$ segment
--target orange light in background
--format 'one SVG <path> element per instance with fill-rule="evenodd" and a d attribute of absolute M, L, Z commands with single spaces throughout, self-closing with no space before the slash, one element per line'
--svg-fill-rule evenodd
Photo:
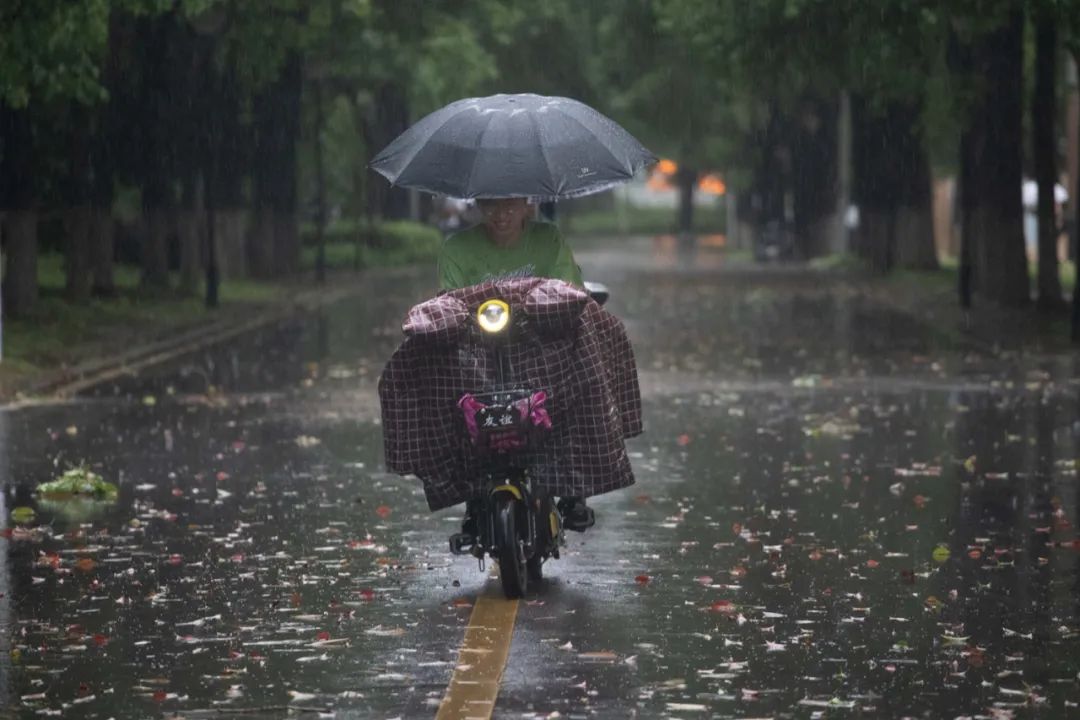
<path fill-rule="evenodd" d="M 646 182 L 646 187 L 653 191 L 665 191 L 673 189 L 673 187 L 665 175 L 658 173 L 652 173 L 648 178 Z"/>
<path fill-rule="evenodd" d="M 724 195 L 726 192 L 726 186 L 720 177 L 714 174 L 707 174 L 701 178 L 698 185 L 700 190 L 703 192 L 716 195 Z"/>
<path fill-rule="evenodd" d="M 656 170 L 666 175 L 672 175 L 676 173 L 678 169 L 677 165 L 674 161 L 667 159 L 660 159 L 656 166 Z"/>

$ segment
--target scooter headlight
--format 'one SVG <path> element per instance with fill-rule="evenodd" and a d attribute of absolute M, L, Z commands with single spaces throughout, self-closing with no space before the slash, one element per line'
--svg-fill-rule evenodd
<path fill-rule="evenodd" d="M 480 305 L 477 315 L 478 325 L 487 333 L 496 334 L 501 332 L 508 327 L 510 319 L 510 308 L 508 304 L 500 300 L 489 300 Z"/>

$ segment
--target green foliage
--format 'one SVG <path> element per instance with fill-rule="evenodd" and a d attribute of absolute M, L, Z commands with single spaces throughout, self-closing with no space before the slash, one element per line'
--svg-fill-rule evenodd
<path fill-rule="evenodd" d="M 106 481 L 100 476 L 83 465 L 66 470 L 58 479 L 43 483 L 37 487 L 36 493 L 39 497 L 57 500 L 84 498 L 105 501 L 115 501 L 118 495 L 118 490 L 115 484 Z"/>
<path fill-rule="evenodd" d="M 100 63 L 108 35 L 109 0 L 81 0 L 77 3 L 66 0 L 17 0 L 0 11 L 0 102 L 15 108 L 23 108 L 35 101 L 50 101 L 60 98 L 72 98 L 87 105 L 102 100 L 105 94 L 98 81 Z"/>
<path fill-rule="evenodd" d="M 128 13 L 134 15 L 156 14 L 169 10 L 174 3 L 168 0 L 7 0 L 0 9 L 0 103 L 18 109 L 34 104 L 70 100 L 87 106 L 104 101 L 107 94 L 101 83 L 101 69 L 109 38 L 109 22 L 114 13 Z M 215 0 L 189 0 L 189 4 L 210 4 Z"/>
<path fill-rule="evenodd" d="M 727 115 L 728 107 L 723 74 L 707 63 L 712 51 L 702 54 L 702 46 L 709 42 L 690 15 L 699 10 L 714 18 L 716 10 L 694 0 L 680 2 L 638 1 L 625 3 L 611 3 L 610 11 L 599 21 L 597 46 L 602 56 L 595 81 L 608 97 L 612 114 L 654 151 L 700 168 L 714 164 L 721 158 L 724 140 L 731 136 Z"/>
<path fill-rule="evenodd" d="M 418 263 L 434 263 L 442 242 L 442 235 L 437 229 L 429 225 L 408 221 L 390 221 L 379 224 L 374 233 L 369 233 L 366 222 L 353 220 L 342 220 L 331 225 L 326 232 L 326 263 L 329 268 L 353 268 L 356 264 L 356 251 L 360 252 L 359 267 L 387 267 Z M 304 240 L 303 267 L 309 270 L 314 268 L 317 249 L 313 246 L 314 238 L 314 227 L 302 227 L 302 236 Z"/>

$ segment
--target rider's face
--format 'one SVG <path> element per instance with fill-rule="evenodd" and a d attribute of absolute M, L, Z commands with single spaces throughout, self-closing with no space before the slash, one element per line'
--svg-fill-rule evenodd
<path fill-rule="evenodd" d="M 506 199 L 489 199 L 481 200 L 478 204 L 489 232 L 498 240 L 513 240 L 519 235 L 525 220 L 531 209 L 525 198 L 508 198 Z"/>

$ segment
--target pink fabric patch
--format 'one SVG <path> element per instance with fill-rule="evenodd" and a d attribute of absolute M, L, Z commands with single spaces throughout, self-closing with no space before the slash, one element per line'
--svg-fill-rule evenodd
<path fill-rule="evenodd" d="M 552 428 L 550 416 L 545 407 L 547 396 L 544 391 L 540 391 L 527 398 L 523 398 L 514 404 L 520 419 L 527 419 L 532 427 L 547 430 Z M 466 427 L 474 444 L 480 446 L 482 437 L 476 418 L 478 412 L 486 407 L 473 395 L 468 392 L 457 402 L 463 413 Z M 527 444 L 527 439 L 516 430 L 490 433 L 486 437 L 486 446 L 491 450 L 504 451 L 522 448 Z"/>

